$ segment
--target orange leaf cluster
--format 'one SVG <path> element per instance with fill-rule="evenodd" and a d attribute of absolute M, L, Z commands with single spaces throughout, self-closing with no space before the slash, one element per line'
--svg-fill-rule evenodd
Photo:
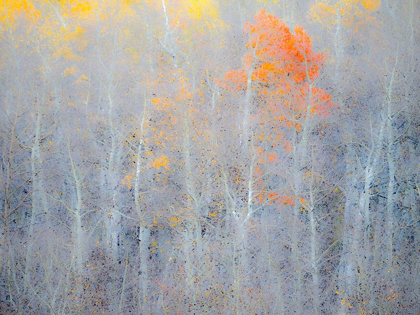
<path fill-rule="evenodd" d="M 301 124 L 290 122 L 301 119 L 311 119 L 305 116 L 308 108 L 310 109 L 310 114 L 328 115 L 334 105 L 331 101 L 331 96 L 323 89 L 314 87 L 314 81 L 319 78 L 321 70 L 325 63 L 326 55 L 315 53 L 312 48 L 312 44 L 310 38 L 302 27 L 296 27 L 293 32 L 282 20 L 261 10 L 255 17 L 256 24 L 246 23 L 245 30 L 249 35 L 249 40 L 247 44 L 248 51 L 244 58 L 244 69 L 230 71 L 226 73 L 223 87 L 244 91 L 246 87 L 247 71 L 252 71 L 251 75 L 253 83 L 253 89 L 258 91 L 259 98 L 263 100 L 269 110 L 269 114 L 274 115 L 284 126 L 299 129 Z"/>
<path fill-rule="evenodd" d="M 292 206 L 292 208 L 295 204 L 295 196 L 286 195 L 282 196 L 274 192 L 267 193 L 267 192 L 263 190 L 263 192 L 259 194 L 257 199 L 259 203 L 263 204 L 262 203 L 266 202 L 267 204 L 271 204 L 275 203 L 280 206 L 280 211 L 283 206 Z"/>

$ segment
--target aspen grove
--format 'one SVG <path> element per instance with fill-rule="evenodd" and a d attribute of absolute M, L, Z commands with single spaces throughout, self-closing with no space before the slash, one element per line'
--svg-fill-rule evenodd
<path fill-rule="evenodd" d="M 0 314 L 138 314 L 142 315 L 209 314 L 243 315 L 322 314 L 420 314 L 420 0 L 1 0 L 0 11 Z"/>

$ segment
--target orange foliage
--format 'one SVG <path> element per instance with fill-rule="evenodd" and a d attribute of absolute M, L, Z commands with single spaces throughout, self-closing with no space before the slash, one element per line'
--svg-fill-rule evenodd
<path fill-rule="evenodd" d="M 239 70 L 232 70 L 226 73 L 225 80 L 217 80 L 216 82 L 223 87 L 227 89 L 239 90 L 243 88 L 246 84 L 247 76 L 245 71 L 241 69 Z"/>
<path fill-rule="evenodd" d="M 271 152 L 273 153 L 269 153 L 268 156 L 268 160 L 269 162 L 273 162 L 277 160 L 277 157 L 275 152 Z"/>
<path fill-rule="evenodd" d="M 290 122 L 301 119 L 311 119 L 307 115 L 307 110 L 312 115 L 319 115 L 326 116 L 334 105 L 331 101 L 331 96 L 323 89 L 314 87 L 314 81 L 318 79 L 325 62 L 326 55 L 313 52 L 310 38 L 302 27 L 296 27 L 293 32 L 282 20 L 261 10 L 255 17 L 256 24 L 246 23 L 245 30 L 249 35 L 249 40 L 247 44 L 248 51 L 244 58 L 244 69 L 230 71 L 226 73 L 222 86 L 238 90 L 246 89 L 247 68 L 251 73 L 254 89 L 258 91 L 259 97 L 264 100 L 270 115 L 276 117 L 278 122 L 287 127 L 300 129 L 302 124 Z"/>
<path fill-rule="evenodd" d="M 286 195 L 282 196 L 274 192 L 268 192 L 264 190 L 258 195 L 257 199 L 259 203 L 263 203 L 265 202 L 268 204 L 277 204 L 279 207 L 280 212 L 284 206 L 289 206 L 293 207 L 295 204 L 295 196 Z"/>
<path fill-rule="evenodd" d="M 281 83 L 286 84 L 287 78 L 284 76 L 288 76 L 291 81 L 297 84 L 301 83 L 306 80 L 308 76 L 311 81 L 317 78 L 325 60 L 325 55 L 313 53 L 312 47 L 310 39 L 302 27 L 296 27 L 293 34 L 284 22 L 275 16 L 268 14 L 262 9 L 261 12 L 255 16 L 256 24 L 251 24 L 247 23 L 244 30 L 251 36 L 247 45 L 248 49 L 253 50 L 257 58 L 258 65 L 254 72 L 254 77 L 261 82 L 275 84 Z M 253 59 L 251 54 L 248 58 Z"/>
<path fill-rule="evenodd" d="M 255 17 L 255 23 L 247 23 L 244 30 L 249 36 L 247 46 L 247 52 L 244 57 L 242 69 L 228 71 L 218 85 L 233 91 L 241 90 L 245 91 L 248 87 L 247 80 L 250 76 L 252 80 L 251 88 L 258 97 L 258 112 L 253 115 L 252 119 L 258 118 L 263 130 L 269 127 L 270 135 L 265 135 L 263 131 L 256 133 L 256 139 L 262 142 L 268 141 L 272 147 L 282 141 L 285 150 L 293 150 L 289 141 L 282 136 L 282 128 L 294 129 L 300 132 L 314 116 L 326 117 L 335 105 L 331 101 L 332 96 L 323 89 L 315 86 L 325 64 L 326 55 L 317 53 L 313 50 L 310 38 L 302 27 L 295 27 L 293 31 L 280 19 L 261 10 Z M 278 204 L 280 209 L 286 206 L 294 206 L 296 197 L 288 195 L 281 195 L 267 189 L 264 184 L 264 179 L 259 179 L 256 184 L 260 192 L 256 201 L 260 203 Z M 256 150 L 259 154 L 258 163 L 262 164 L 278 162 L 275 152 L 266 152 L 260 147 Z M 258 166 L 254 169 L 256 178 L 261 178 L 263 174 L 262 167 Z M 300 204 L 306 204 L 305 199 L 299 198 Z M 276 139 L 274 135 L 281 136 Z"/>

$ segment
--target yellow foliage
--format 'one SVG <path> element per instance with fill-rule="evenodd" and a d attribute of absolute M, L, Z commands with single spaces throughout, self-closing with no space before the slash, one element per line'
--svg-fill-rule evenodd
<path fill-rule="evenodd" d="M 177 24 L 185 29 L 183 31 L 185 35 L 189 34 L 191 29 L 189 27 L 185 28 L 184 27 L 188 25 L 190 26 L 194 26 L 199 32 L 205 29 L 213 29 L 217 27 L 221 28 L 225 27 L 223 21 L 219 19 L 218 5 L 218 1 L 212 0 L 182 0 L 178 2 L 179 7 L 174 11 L 175 15 L 172 19 L 171 27 L 175 27 Z M 185 20 L 185 14 L 188 17 Z"/>
<path fill-rule="evenodd" d="M 78 78 L 77 83 L 80 83 L 84 81 L 88 81 L 89 80 L 87 76 L 86 75 L 82 75 Z"/>
<path fill-rule="evenodd" d="M 158 246 L 158 242 L 154 241 L 156 242 L 153 242 L 149 245 L 152 245 L 149 247 L 151 247 L 150 249 L 152 253 L 156 253 L 157 251 Z"/>
<path fill-rule="evenodd" d="M 180 220 L 179 217 L 175 216 L 173 217 L 171 217 L 170 220 L 170 226 L 173 227 L 174 227 L 180 224 Z"/>
<path fill-rule="evenodd" d="M 81 1 L 83 2 L 78 2 L 73 6 L 72 7 L 70 11 L 71 15 L 72 15 L 79 18 L 88 18 L 90 14 L 91 14 L 93 9 L 92 4 L 88 1 Z"/>
<path fill-rule="evenodd" d="M 153 98 L 152 101 L 152 103 L 156 105 L 157 104 L 161 102 L 162 100 L 159 98 Z"/>
<path fill-rule="evenodd" d="M 161 156 L 155 159 L 152 164 L 154 168 L 160 169 L 160 167 L 164 167 L 168 170 L 169 170 L 169 166 L 168 168 L 167 166 L 169 162 L 168 158 L 164 155 L 161 155 Z"/>
<path fill-rule="evenodd" d="M 187 12 L 190 16 L 192 18 L 196 20 L 201 20 L 205 14 L 209 18 L 214 20 L 218 18 L 218 13 L 216 9 L 216 4 L 211 0 L 186 0 L 185 2 L 187 6 Z"/>
<path fill-rule="evenodd" d="M 360 0 L 360 2 L 365 9 L 369 11 L 375 11 L 379 9 L 381 1 L 379 0 Z"/>
<path fill-rule="evenodd" d="M 52 54 L 53 58 L 57 58 L 64 57 L 68 59 L 74 59 L 79 58 L 78 53 L 86 47 L 87 43 L 84 37 L 85 30 L 79 26 L 65 26 L 58 23 L 54 18 L 46 17 L 43 22 L 43 23 L 38 29 L 40 40 L 45 42 L 52 50 Z"/>
<path fill-rule="evenodd" d="M 267 5 L 270 3 L 276 4 L 278 1 L 279 0 L 256 0 L 259 2 L 263 3 Z"/>
<path fill-rule="evenodd" d="M 129 189 L 133 188 L 132 187 L 131 180 L 132 182 L 132 175 L 129 175 L 125 176 L 125 178 L 121 180 L 122 185 L 126 186 Z"/>
<path fill-rule="evenodd" d="M 65 77 L 75 73 L 75 69 L 73 65 L 71 68 L 66 68 L 63 72 L 63 76 L 65 76 Z"/>
<path fill-rule="evenodd" d="M 94 23 L 98 22 L 98 20 L 105 20 L 110 18 L 110 17 L 118 19 L 124 19 L 135 14 L 135 11 L 131 8 L 135 1 L 131 0 L 117 1 L 119 0 L 69 0 L 69 15 L 76 20 L 87 20 Z"/>
<path fill-rule="evenodd" d="M 3 0 L 0 5 L 0 23 L 4 24 L 9 23 L 13 24 L 14 20 L 23 13 L 29 20 L 33 22 L 37 22 L 41 15 L 40 13 L 29 0 Z"/>
<path fill-rule="evenodd" d="M 359 18 L 361 21 L 373 19 L 366 11 L 372 12 L 379 9 L 381 1 L 379 0 L 340 0 L 334 3 L 334 1 L 326 0 L 322 2 L 318 2 L 310 10 L 312 19 L 318 23 L 323 24 L 330 29 L 338 23 L 336 22 L 340 19 L 342 24 L 347 27 L 352 27 L 355 23 L 355 17 Z"/>

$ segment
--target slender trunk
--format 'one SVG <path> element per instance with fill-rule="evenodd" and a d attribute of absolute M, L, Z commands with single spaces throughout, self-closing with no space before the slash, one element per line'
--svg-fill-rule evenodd
<path fill-rule="evenodd" d="M 236 238 L 233 247 L 232 263 L 234 280 L 232 284 L 232 290 L 236 293 L 234 294 L 235 306 L 235 314 L 239 315 L 242 314 L 242 307 L 241 309 L 242 301 L 242 294 L 241 290 L 242 284 L 242 277 L 243 271 L 240 264 L 240 253 L 237 253 L 240 251 L 240 247 L 238 250 L 238 245 L 240 246 L 240 243 L 237 239 L 238 237 L 237 235 Z M 237 234 L 238 235 L 240 231 L 236 231 Z"/>
<path fill-rule="evenodd" d="M 376 135 L 371 121 L 371 143 L 368 154 L 363 176 L 364 180 L 363 190 L 360 194 L 359 201 L 359 208 L 364 217 L 364 222 L 363 231 L 364 237 L 365 261 L 364 269 L 369 271 L 372 260 L 371 254 L 373 250 L 371 242 L 372 227 L 370 209 L 371 189 L 374 179 L 377 174 L 378 163 L 382 152 L 382 147 L 385 125 L 385 120 L 381 124 L 378 137 Z M 361 169 L 362 165 L 360 165 Z"/>
<path fill-rule="evenodd" d="M 189 229 L 185 229 L 183 233 L 185 238 L 184 243 L 184 250 L 185 260 L 184 269 L 186 281 L 186 296 L 190 298 L 192 298 L 191 299 L 193 303 L 191 304 L 195 304 L 197 296 L 196 291 L 194 279 L 194 273 L 195 273 L 192 262 L 190 254 L 191 252 L 191 244 L 193 241 L 192 234 L 190 230 Z"/>
<path fill-rule="evenodd" d="M 265 241 L 264 246 L 267 258 L 267 262 L 269 273 L 271 285 L 269 288 L 269 292 L 272 292 L 272 290 L 275 290 L 275 300 L 274 305 L 272 309 L 272 314 L 285 314 L 284 295 L 285 294 L 282 282 L 281 271 L 279 262 L 272 258 L 270 247 L 271 236 L 269 234 L 267 226 L 264 226 Z M 274 251 L 277 251 L 278 249 L 274 247 Z"/>
<path fill-rule="evenodd" d="M 357 174 L 357 164 L 352 150 L 349 147 L 345 156 L 347 161 L 345 174 L 347 179 L 346 186 L 344 187 L 346 194 L 343 212 L 344 220 L 342 228 L 342 243 L 343 247 L 340 259 L 339 280 L 339 291 L 346 297 L 354 297 L 357 293 L 357 282 L 358 276 L 357 271 L 360 267 L 359 257 L 358 253 L 360 250 L 360 240 L 363 239 L 363 226 L 362 221 L 363 217 L 361 212 L 356 210 L 357 206 L 358 194 L 357 185 L 359 181 Z M 341 305 L 341 314 L 347 310 L 347 305 Z"/>
<path fill-rule="evenodd" d="M 149 286 L 149 259 L 150 237 L 150 230 L 148 223 L 142 210 L 140 200 L 142 179 L 143 161 L 145 130 L 145 123 L 148 113 L 148 102 L 145 93 L 144 98 L 144 102 L 143 113 L 140 128 L 140 140 L 137 151 L 135 178 L 134 189 L 134 199 L 136 212 L 137 216 L 140 221 L 139 234 L 139 244 L 140 268 L 139 300 L 142 311 L 146 314 L 151 314 L 150 303 L 150 298 L 148 290 Z"/>
<path fill-rule="evenodd" d="M 250 69 L 248 70 L 247 83 L 245 98 L 244 103 L 244 108 L 243 129 L 242 133 L 243 137 L 243 146 L 246 152 L 249 147 L 250 137 L 250 125 L 249 127 L 250 121 L 251 106 L 252 86 L 252 74 L 254 69 L 254 65 L 251 65 Z"/>
<path fill-rule="evenodd" d="M 82 195 L 82 184 L 80 176 L 80 171 L 77 167 L 73 160 L 71 152 L 69 143 L 67 143 L 70 161 L 71 171 L 73 178 L 75 187 L 74 204 L 74 209 L 73 213 L 74 217 L 73 236 L 74 242 L 74 250 L 75 270 L 77 274 L 81 274 L 83 269 L 84 255 L 84 248 L 86 241 L 84 234 L 82 222 L 82 206 L 83 202 Z"/>
<path fill-rule="evenodd" d="M 387 267 L 390 271 L 393 265 L 394 249 L 394 209 L 396 201 L 396 176 L 395 151 L 394 119 L 393 98 L 394 83 L 399 59 L 399 46 L 396 53 L 395 63 L 391 73 L 390 81 L 386 91 L 387 107 L 386 111 L 387 119 L 386 131 L 387 133 L 387 155 L 388 177 L 387 202 L 386 206 L 387 214 L 387 223 L 388 255 Z"/>
<path fill-rule="evenodd" d="M 118 254 L 118 239 L 119 233 L 118 228 L 121 218 L 117 204 L 118 182 L 117 170 L 118 158 L 118 152 L 117 143 L 114 120 L 114 102 L 112 81 L 113 71 L 110 71 L 110 81 L 107 94 L 108 100 L 108 119 L 111 147 L 108 156 L 108 167 L 106 185 L 108 189 L 107 202 L 109 203 L 106 218 L 107 240 L 109 243 L 111 255 L 114 262 L 117 260 Z"/>
<path fill-rule="evenodd" d="M 186 186 L 188 197 L 192 199 L 192 206 L 194 213 L 194 221 L 195 239 L 197 246 L 197 258 L 200 263 L 203 249 L 202 238 L 201 211 L 200 200 L 201 199 L 198 195 L 192 174 L 193 174 L 193 170 L 191 158 L 191 153 L 190 148 L 191 144 L 190 125 L 190 119 L 188 115 L 188 111 L 186 108 L 184 111 L 184 139 L 183 144 L 184 162 L 185 170 Z"/>
<path fill-rule="evenodd" d="M 40 128 L 41 114 L 39 109 L 36 114 L 35 138 L 33 145 L 31 149 L 31 166 L 32 188 L 32 193 L 31 216 L 29 226 L 26 258 L 25 271 L 25 280 L 24 289 L 27 290 L 27 285 L 30 281 L 30 272 L 32 263 L 33 247 L 34 233 L 34 229 L 36 221 L 38 214 L 38 190 L 42 188 L 39 186 L 39 182 L 37 176 L 37 169 L 36 165 L 37 157 L 37 151 L 39 151 L 40 133 Z"/>
<path fill-rule="evenodd" d="M 298 234 L 302 232 L 302 224 L 299 218 L 300 209 L 299 208 L 299 204 L 296 199 L 293 208 L 293 213 L 291 230 L 291 237 L 293 257 L 293 270 L 290 271 L 294 273 L 294 294 L 296 313 L 299 314 L 303 314 L 303 306 L 302 293 L 303 280 L 301 262 L 299 243 L 300 238 Z M 298 135 L 297 131 L 294 131 L 293 148 L 293 178 L 293 182 L 294 196 L 300 196 L 301 186 L 300 165 L 298 155 L 298 141 L 297 139 Z"/>
<path fill-rule="evenodd" d="M 343 105 L 342 98 L 342 88 L 340 72 L 341 70 L 341 60 L 343 51 L 341 39 L 342 35 L 341 32 L 342 32 L 341 9 L 341 2 L 339 2 L 339 8 L 335 11 L 337 12 L 337 16 L 336 27 L 334 36 L 335 56 L 335 79 L 337 84 L 338 92 L 338 102 L 341 107 Z"/>
<path fill-rule="evenodd" d="M 396 200 L 396 167 L 394 155 L 395 155 L 394 149 L 395 151 L 394 141 L 395 141 L 393 129 L 394 125 L 393 120 L 392 105 L 390 101 L 388 104 L 388 115 L 387 138 L 387 159 L 389 182 L 388 180 L 387 197 L 386 209 L 387 211 L 387 231 L 389 258 L 388 256 L 387 267 L 390 271 L 393 265 L 394 250 L 394 211 Z"/>
<path fill-rule="evenodd" d="M 313 153 L 312 155 L 312 169 L 310 181 L 309 194 L 310 195 L 308 207 L 307 208 L 309 216 L 310 223 L 311 241 L 311 246 L 310 250 L 311 254 L 311 260 L 313 287 L 313 296 L 314 314 L 320 314 L 320 297 L 321 299 L 320 290 L 320 284 L 318 262 L 318 246 L 317 223 L 315 213 L 315 205 L 314 186 L 315 182 L 313 165 L 315 164 Z"/>
<path fill-rule="evenodd" d="M 151 296 L 150 296 L 148 291 L 149 285 L 149 256 L 150 250 L 149 252 L 150 242 L 150 228 L 145 226 L 141 225 L 139 229 L 139 245 L 140 267 L 141 296 L 140 300 L 141 302 L 140 306 L 144 314 L 151 314 L 150 303 Z"/>
<path fill-rule="evenodd" d="M 123 314 L 123 305 L 125 298 L 125 293 L 127 282 L 127 276 L 129 263 L 128 256 L 128 252 L 127 254 L 124 258 L 123 262 L 125 266 L 124 269 L 123 279 L 122 284 L 120 298 L 118 310 L 118 314 Z"/>
<path fill-rule="evenodd" d="M 19 297 L 21 293 L 20 283 L 17 281 L 16 272 L 15 252 L 12 240 L 13 239 L 12 230 L 10 223 L 12 217 L 20 207 L 18 206 L 14 207 L 13 201 L 15 197 L 14 193 L 13 180 L 16 174 L 15 170 L 20 168 L 15 163 L 14 159 L 16 156 L 15 149 L 18 145 L 18 137 L 17 126 L 19 114 L 15 112 L 15 117 L 11 127 L 9 148 L 6 151 L 6 148 L 2 147 L 4 155 L 3 158 L 3 170 L 6 169 L 6 180 L 4 186 L 4 195 L 3 210 L 1 214 L 2 234 L 0 246 L 2 255 L 4 255 L 6 263 L 5 265 L 6 271 L 7 287 L 6 291 L 10 298 L 10 303 L 16 311 L 19 307 Z"/>

